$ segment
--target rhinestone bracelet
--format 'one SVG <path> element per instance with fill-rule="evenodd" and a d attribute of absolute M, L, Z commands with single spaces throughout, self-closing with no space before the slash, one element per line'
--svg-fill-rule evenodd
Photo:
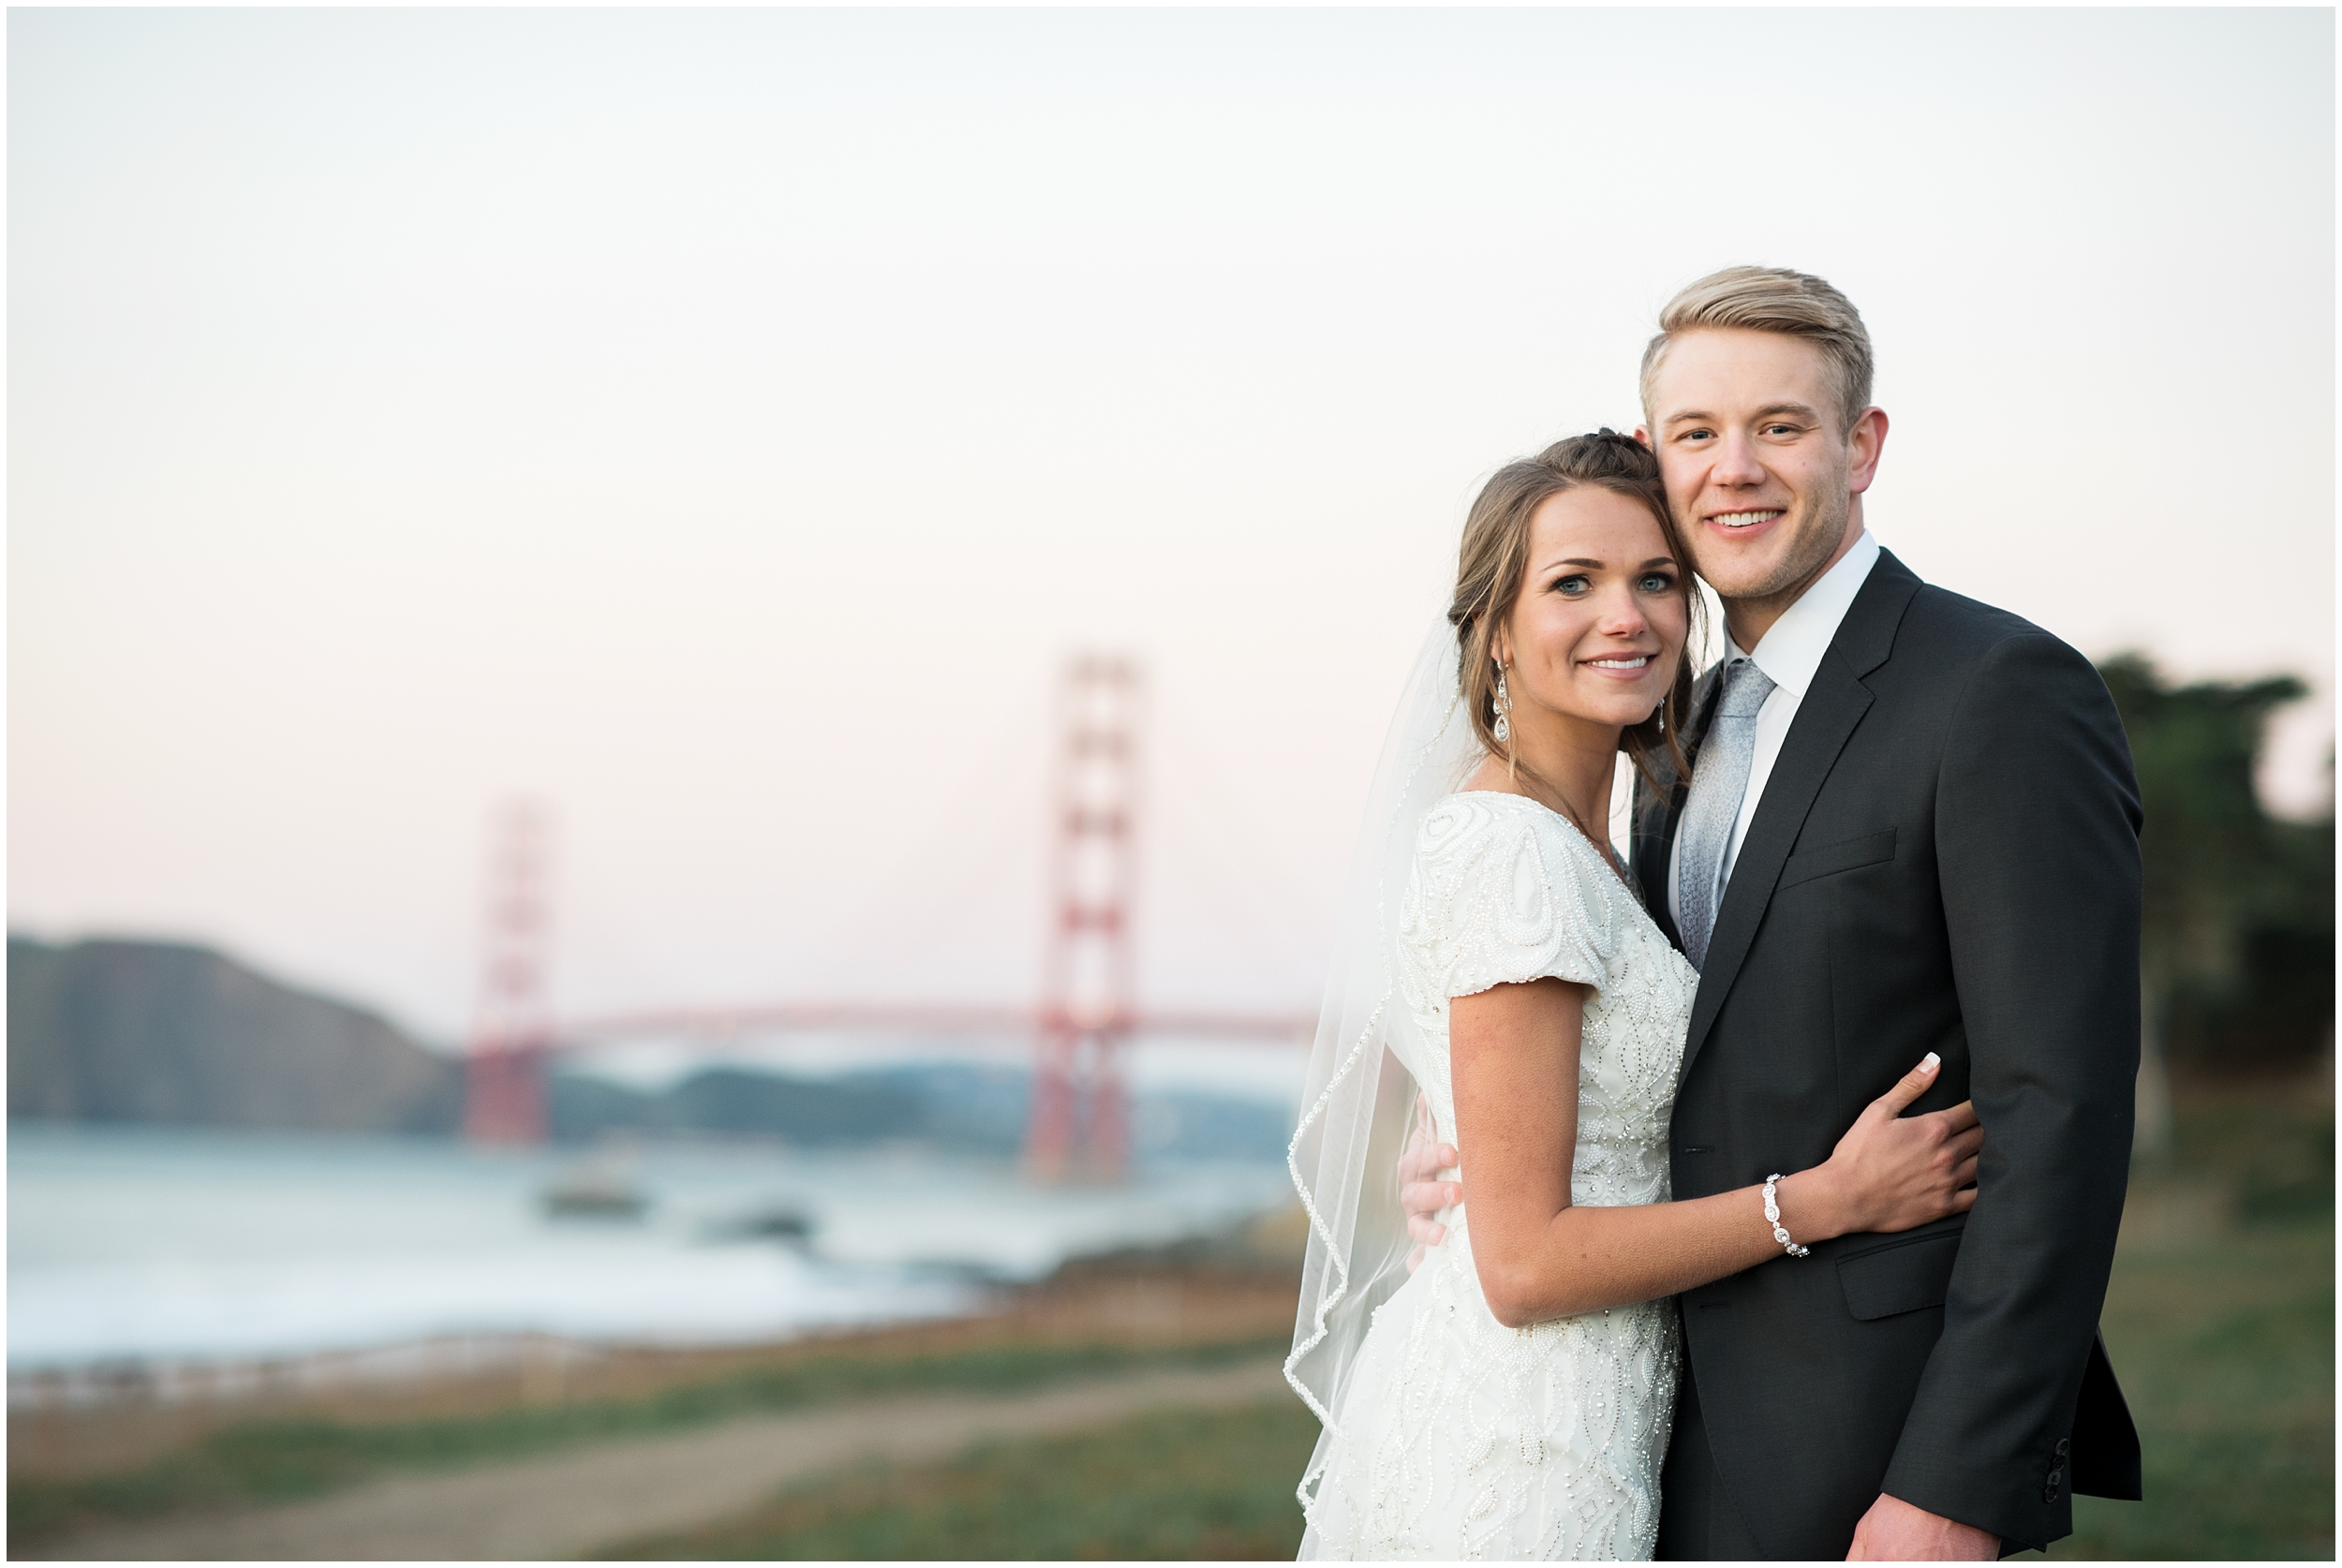
<path fill-rule="evenodd" d="M 1794 1242 L 1782 1223 L 1775 1185 L 1782 1179 L 1781 1174 L 1775 1173 L 1765 1180 L 1763 1187 L 1763 1207 L 1765 1219 L 1771 1225 L 1773 1236 L 1785 1249 L 1790 1256 L 1802 1257 L 1808 1256 L 1811 1249 Z"/>

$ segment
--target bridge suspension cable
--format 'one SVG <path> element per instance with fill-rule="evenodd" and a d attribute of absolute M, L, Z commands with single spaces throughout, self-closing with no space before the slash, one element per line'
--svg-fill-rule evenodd
<path fill-rule="evenodd" d="M 1025 1038 L 1035 1051 L 1025 1152 L 1027 1170 L 1042 1179 L 1117 1179 L 1127 1172 L 1132 1148 L 1125 1060 L 1132 1043 L 1145 1035 L 1306 1044 L 1315 1019 L 1297 1014 L 1140 1009 L 1136 1000 L 1134 929 L 1138 886 L 1146 687 L 1134 660 L 1093 652 L 1068 660 L 1060 674 L 1053 762 L 1042 992 L 1033 1007 L 812 999 L 762 1004 L 660 1008 L 556 1020 L 548 1001 L 552 828 L 542 805 L 520 800 L 498 806 L 490 821 L 482 998 L 467 1057 L 466 1135 L 483 1142 L 537 1143 L 547 1137 L 546 1072 L 554 1055 L 648 1038 L 720 1044 L 748 1034 L 846 1032 L 921 1038 Z"/>

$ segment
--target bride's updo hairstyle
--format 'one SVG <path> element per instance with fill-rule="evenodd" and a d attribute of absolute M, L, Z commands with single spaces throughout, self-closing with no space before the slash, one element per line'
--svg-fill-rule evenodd
<path fill-rule="evenodd" d="M 1687 602 L 1687 629 L 1703 626 L 1703 605 L 1692 584 L 1691 565 L 1668 506 L 1655 453 L 1632 437 L 1606 429 L 1556 442 L 1536 456 L 1509 463 L 1492 476 L 1470 508 L 1460 546 L 1458 578 L 1447 619 L 1458 629 L 1460 693 L 1483 747 L 1519 772 L 1512 744 L 1496 739 L 1495 674 L 1491 646 L 1496 628 L 1517 600 L 1524 579 L 1533 515 L 1550 496 L 1582 486 L 1600 487 L 1645 505 L 1680 568 L 1679 589 Z M 1690 765 L 1678 742 L 1678 721 L 1688 706 L 1693 679 L 1688 634 L 1687 644 L 1667 695 L 1649 718 L 1622 732 L 1621 747 L 1654 788 L 1661 783 L 1651 763 L 1654 753 L 1665 749 L 1681 779 Z"/>

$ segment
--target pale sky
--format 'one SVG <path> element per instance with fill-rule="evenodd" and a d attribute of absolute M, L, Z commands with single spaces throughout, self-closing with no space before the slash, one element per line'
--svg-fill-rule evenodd
<path fill-rule="evenodd" d="M 562 826 L 557 1000 L 568 1010 L 822 996 L 1021 1001 L 1036 984 L 1047 685 L 1062 654 L 1091 645 L 1137 653 L 1155 694 L 1140 985 L 1155 1002 L 1309 1008 L 1370 766 L 1408 658 L 1447 590 L 1461 509 L 1491 468 L 1565 433 L 1633 422 L 1636 358 L 1666 297 L 1717 265 L 1783 263 L 1831 277 L 1866 314 L 1891 428 L 1872 528 L 1923 577 L 2025 614 L 2095 656 L 2138 645 L 2188 676 L 2303 672 L 2321 692 L 2286 724 L 2272 789 L 2296 806 L 2320 789 L 2331 726 L 2334 604 L 2334 41 L 2331 11 L 12 12 L 9 19 L 9 920 L 22 930 L 191 936 L 452 1037 L 472 1004 L 481 837 L 489 803 L 513 790 L 552 800 Z"/>

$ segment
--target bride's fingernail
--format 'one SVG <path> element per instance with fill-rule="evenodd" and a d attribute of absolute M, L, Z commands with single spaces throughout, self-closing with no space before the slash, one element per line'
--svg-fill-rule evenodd
<path fill-rule="evenodd" d="M 1940 1065 L 1940 1058 L 1937 1053 L 1931 1051 L 1925 1057 L 1920 1065 L 1922 1070 L 1932 1072 Z"/>

